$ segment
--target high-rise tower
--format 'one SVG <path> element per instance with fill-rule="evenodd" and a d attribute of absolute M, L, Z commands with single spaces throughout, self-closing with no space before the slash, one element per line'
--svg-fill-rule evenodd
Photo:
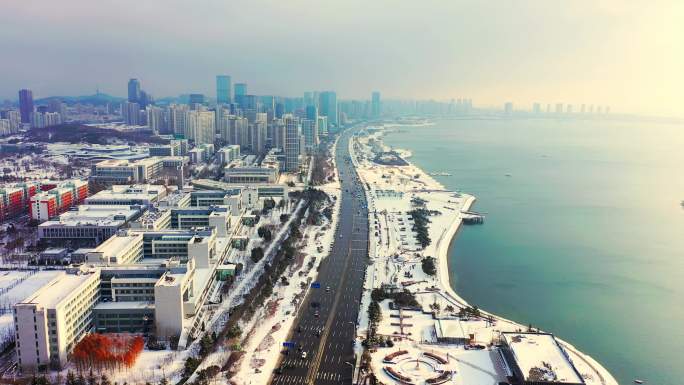
<path fill-rule="evenodd" d="M 21 121 L 23 123 L 30 123 L 31 117 L 32 112 L 33 114 L 34 107 L 32 91 L 28 89 L 21 89 L 19 92 L 19 98 Z"/>
<path fill-rule="evenodd" d="M 131 78 L 128 83 L 128 101 L 132 103 L 139 103 L 141 89 L 140 82 L 139 80 L 135 78 Z"/>
<path fill-rule="evenodd" d="M 232 100 L 232 96 L 231 77 L 227 75 L 216 75 L 216 99 L 218 104 L 230 104 Z"/>

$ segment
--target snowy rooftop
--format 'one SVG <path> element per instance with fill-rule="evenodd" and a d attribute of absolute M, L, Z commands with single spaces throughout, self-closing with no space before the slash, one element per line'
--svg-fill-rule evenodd
<path fill-rule="evenodd" d="M 77 210 L 67 212 L 59 216 L 57 219 L 48 221 L 41 224 L 40 227 L 45 227 L 65 225 L 68 226 L 88 225 L 109 226 L 119 226 L 129 221 L 140 213 L 140 208 L 133 206 L 124 206 L 114 205 L 110 206 L 90 205 L 80 205 Z"/>
<path fill-rule="evenodd" d="M 571 383 L 575 384 L 584 382 L 577 372 L 573 364 L 557 342 L 552 334 L 522 333 L 502 333 L 502 336 L 512 352 L 517 364 L 525 377 L 525 380 L 530 382 L 541 381 L 565 383 Z"/>
<path fill-rule="evenodd" d="M 457 319 L 437 319 L 435 322 L 435 328 L 438 338 L 444 338 L 465 339 L 466 335 L 461 324 L 461 321 Z"/>
<path fill-rule="evenodd" d="M 101 259 L 106 260 L 112 257 L 118 257 L 120 253 L 128 249 L 130 246 L 141 242 L 142 238 L 142 234 L 139 233 L 135 234 L 118 234 L 111 237 L 97 247 L 93 252 L 101 254 Z"/>
<path fill-rule="evenodd" d="M 113 302 L 101 302 L 96 305 L 94 309 L 101 310 L 115 310 L 138 309 L 154 309 L 154 303 L 149 301 L 125 301 Z"/>
<path fill-rule="evenodd" d="M 101 191 L 85 199 L 87 204 L 98 204 L 98 202 L 107 201 L 127 200 L 125 201 L 137 200 L 142 202 L 149 201 L 154 201 L 165 196 L 166 192 L 164 186 L 144 184 L 138 185 L 128 185 L 114 186 L 110 189 Z"/>
<path fill-rule="evenodd" d="M 53 308 L 59 305 L 59 303 L 76 290 L 95 273 L 97 273 L 92 271 L 81 274 L 74 274 L 62 273 L 46 285 L 42 287 L 21 302 L 27 304 L 37 304 L 47 308 Z"/>

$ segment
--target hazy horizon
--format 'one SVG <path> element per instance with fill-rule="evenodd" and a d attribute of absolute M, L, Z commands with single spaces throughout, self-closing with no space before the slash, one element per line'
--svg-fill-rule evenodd
<path fill-rule="evenodd" d="M 214 96 L 215 74 L 230 74 L 234 82 L 247 82 L 250 93 L 295 96 L 310 90 L 335 89 L 340 99 L 369 98 L 372 90 L 380 90 L 386 99 L 431 99 L 472 98 L 477 105 L 498 105 L 511 100 L 519 108 L 529 108 L 533 102 L 550 103 L 609 105 L 614 112 L 682 116 L 684 50 L 680 40 L 684 29 L 678 22 L 684 14 L 684 1 L 655 1 L 645 6 L 634 1 L 522 1 L 502 3 L 424 1 L 419 3 L 378 0 L 371 2 L 356 0 L 341 3 L 209 0 L 189 3 L 177 1 L 101 1 L 69 0 L 45 3 L 37 0 L 5 0 L 0 18 L 0 50 L 13 59 L 0 62 L 2 80 L 1 99 L 16 99 L 19 88 L 32 88 L 35 97 L 93 94 L 97 86 L 102 92 L 123 97 L 129 77 L 140 78 L 144 89 L 156 97 L 198 92 Z"/>

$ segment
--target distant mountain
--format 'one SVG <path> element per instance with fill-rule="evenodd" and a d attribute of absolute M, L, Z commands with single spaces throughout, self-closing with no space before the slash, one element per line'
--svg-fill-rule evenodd
<path fill-rule="evenodd" d="M 113 96 L 106 94 L 100 93 L 98 94 L 82 96 L 54 96 L 38 99 L 33 102 L 38 105 L 42 104 L 46 104 L 50 101 L 56 99 L 60 100 L 68 105 L 81 104 L 104 105 L 108 103 L 118 104 L 125 100 L 124 98 Z"/>

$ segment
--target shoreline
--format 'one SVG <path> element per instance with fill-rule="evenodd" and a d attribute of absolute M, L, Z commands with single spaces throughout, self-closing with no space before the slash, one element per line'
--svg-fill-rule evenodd
<path fill-rule="evenodd" d="M 435 257 L 437 264 L 438 272 L 436 280 L 446 297 L 463 306 L 471 306 L 470 303 L 460 296 L 453 288 L 449 273 L 449 251 L 456 240 L 463 222 L 460 213 L 455 215 L 449 226 L 441 233 L 436 241 L 435 248 Z M 570 343 L 557 336 L 556 340 L 569 352 L 582 361 L 597 374 L 601 383 L 607 385 L 618 384 L 617 381 L 608 370 L 592 357 L 580 351 Z M 404 161 L 410 166 L 420 171 L 423 175 L 428 177 L 441 187 L 446 190 L 445 186 L 433 178 L 430 174 L 414 163 L 406 159 L 412 155 L 412 150 L 396 148 L 394 150 L 401 154 Z M 481 313 L 490 316 L 499 322 L 506 323 L 514 327 L 523 330 L 528 327 L 508 319 L 489 312 L 483 309 L 479 309 Z M 461 211 L 468 211 L 474 204 L 477 200 L 475 196 L 465 193 L 459 193 L 465 200 L 461 207 Z M 379 140 L 384 147 L 383 137 L 386 133 L 383 127 L 379 127 L 381 130 Z M 436 229 L 430 229 L 429 232 L 433 233 Z M 394 125 L 391 127 L 396 127 L 399 125 Z M 407 154 L 406 158 L 403 154 Z"/>

